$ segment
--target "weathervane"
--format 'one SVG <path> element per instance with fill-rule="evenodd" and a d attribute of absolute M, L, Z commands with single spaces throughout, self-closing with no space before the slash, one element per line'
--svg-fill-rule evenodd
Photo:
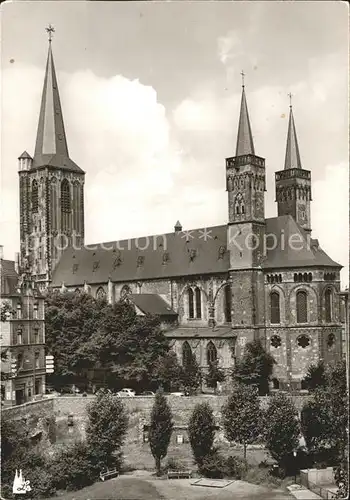
<path fill-rule="evenodd" d="M 292 108 L 292 98 L 293 96 L 291 92 L 288 94 L 290 101 L 290 108 Z"/>
<path fill-rule="evenodd" d="M 50 44 L 52 40 L 52 35 L 55 31 L 54 27 L 50 24 L 49 25 L 46 29 L 45 27 L 45 29 L 48 34 L 49 38 L 48 39 Z"/>
<path fill-rule="evenodd" d="M 243 70 L 242 70 L 240 74 L 241 74 L 242 78 L 242 87 L 246 86 L 245 85 L 244 80 L 245 74 Z"/>

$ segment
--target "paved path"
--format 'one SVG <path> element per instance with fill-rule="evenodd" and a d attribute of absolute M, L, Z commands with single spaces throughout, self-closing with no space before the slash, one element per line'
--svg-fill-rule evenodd
<path fill-rule="evenodd" d="M 322 498 L 322 497 L 302 486 L 300 485 L 294 484 L 287 487 L 287 488 L 294 497 L 298 500 L 317 500 Z"/>

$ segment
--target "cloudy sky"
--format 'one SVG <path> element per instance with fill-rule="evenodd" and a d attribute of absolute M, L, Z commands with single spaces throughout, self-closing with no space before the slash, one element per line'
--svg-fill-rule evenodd
<path fill-rule="evenodd" d="M 242 68 L 246 74 L 246 89 L 256 154 L 266 158 L 267 174 L 266 217 L 275 216 L 274 172 L 283 168 L 289 108 L 288 92 L 292 92 L 294 113 L 303 167 L 312 171 L 313 185 L 312 220 L 313 234 L 333 259 L 348 266 L 348 196 L 348 9 L 345 2 L 257 2 L 27 2 L 2 5 L 1 31 L 2 43 L 1 230 L 1 240 L 6 258 L 13 258 L 19 246 L 17 157 L 25 150 L 33 154 L 47 52 L 46 26 L 50 23 L 56 28 L 53 48 L 70 156 L 86 173 L 86 242 L 91 243 L 172 231 L 178 218 L 185 229 L 226 223 L 228 215 L 225 187 L 225 157 L 234 156 L 238 119 Z M 343 284 L 348 284 L 348 267 L 342 271 Z"/>

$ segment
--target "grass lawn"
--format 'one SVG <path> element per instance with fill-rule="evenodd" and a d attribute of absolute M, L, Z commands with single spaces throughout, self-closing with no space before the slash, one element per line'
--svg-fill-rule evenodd
<path fill-rule="evenodd" d="M 56 498 L 67 500 L 231 500 L 234 498 L 238 500 L 283 500 L 291 498 L 289 494 L 280 490 L 275 490 L 241 481 L 235 481 L 224 489 L 195 486 L 190 485 L 191 480 L 176 480 L 158 479 L 153 476 L 145 477 L 134 477 L 131 475 L 125 475 L 108 481 L 97 483 L 91 486 L 76 492 L 65 493 Z"/>

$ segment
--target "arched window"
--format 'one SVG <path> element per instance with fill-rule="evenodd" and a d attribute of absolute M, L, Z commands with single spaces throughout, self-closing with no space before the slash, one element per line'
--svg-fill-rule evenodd
<path fill-rule="evenodd" d="M 120 297 L 121 300 L 125 300 L 131 293 L 131 289 L 130 289 L 129 285 L 124 285 L 121 290 Z"/>
<path fill-rule="evenodd" d="M 200 319 L 202 315 L 201 296 L 201 291 L 197 286 L 195 289 L 196 311 L 196 318 Z"/>
<path fill-rule="evenodd" d="M 61 211 L 66 213 L 71 211 L 71 207 L 70 190 L 69 184 L 67 179 L 63 179 L 63 180 L 61 184 Z"/>
<path fill-rule="evenodd" d="M 279 293 L 275 292 L 270 293 L 271 323 L 274 324 L 279 324 L 280 322 L 280 298 Z"/>
<path fill-rule="evenodd" d="M 194 294 L 192 289 L 190 287 L 188 290 L 188 304 L 189 318 L 194 318 Z"/>
<path fill-rule="evenodd" d="M 38 212 L 38 184 L 36 180 L 33 180 L 32 185 L 32 191 L 31 195 L 32 203 L 32 212 L 34 213 Z"/>
<path fill-rule="evenodd" d="M 306 323 L 307 321 L 307 295 L 305 291 L 298 291 L 296 297 L 297 318 L 297 323 Z"/>
<path fill-rule="evenodd" d="M 17 344 L 22 344 L 23 340 L 22 337 L 22 330 L 23 329 L 19 328 L 17 330 Z"/>
<path fill-rule="evenodd" d="M 187 366 L 191 364 L 192 362 L 192 351 L 190 346 L 188 342 L 186 340 L 183 344 L 182 349 L 182 362 L 183 366 Z"/>
<path fill-rule="evenodd" d="M 210 341 L 207 346 L 207 364 L 215 363 L 217 360 L 217 350 L 215 346 L 212 341 Z"/>
<path fill-rule="evenodd" d="M 104 287 L 99 287 L 96 293 L 96 299 L 99 300 L 105 300 L 106 298 L 106 293 L 104 289 L 102 288 Z"/>
<path fill-rule="evenodd" d="M 231 286 L 227 284 L 224 288 L 224 307 L 225 321 L 227 322 L 231 322 L 232 318 L 231 313 L 232 301 L 232 297 Z"/>
<path fill-rule="evenodd" d="M 329 289 L 327 289 L 325 293 L 325 318 L 326 322 L 331 322 L 332 320 L 332 291 Z"/>

